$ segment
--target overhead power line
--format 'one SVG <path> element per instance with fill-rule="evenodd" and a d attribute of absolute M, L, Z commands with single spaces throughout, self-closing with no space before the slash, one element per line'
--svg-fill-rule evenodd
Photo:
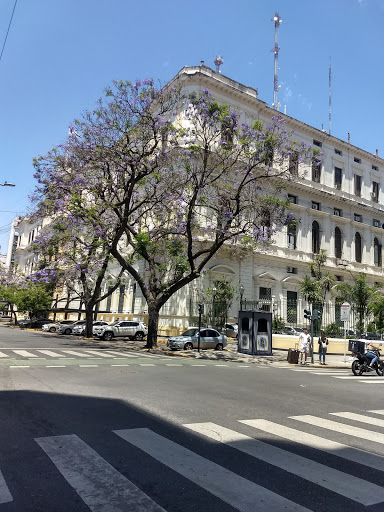
<path fill-rule="evenodd" d="M 16 6 L 17 2 L 17 0 L 15 0 L 14 6 L 13 9 L 10 20 L 7 31 L 4 41 L 0 56 L 0 61 L 1 61 L 4 51 L 6 43 L 10 29 L 12 22 Z"/>

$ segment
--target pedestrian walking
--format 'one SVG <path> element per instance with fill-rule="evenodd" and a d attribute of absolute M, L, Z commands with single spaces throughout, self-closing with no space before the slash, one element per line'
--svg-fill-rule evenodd
<path fill-rule="evenodd" d="M 301 332 L 299 336 L 300 350 L 300 364 L 306 364 L 307 360 L 307 357 L 310 350 L 311 343 L 310 339 L 310 335 L 308 333 L 306 327 L 305 329 L 304 327 L 303 332 Z M 303 360 L 304 357 L 304 362 Z"/>
<path fill-rule="evenodd" d="M 321 331 L 321 334 L 318 340 L 319 348 L 319 360 L 320 364 L 325 365 L 325 356 L 327 352 L 328 340 L 326 336 L 325 335 L 324 331 Z M 323 362 L 320 361 L 323 359 Z"/>

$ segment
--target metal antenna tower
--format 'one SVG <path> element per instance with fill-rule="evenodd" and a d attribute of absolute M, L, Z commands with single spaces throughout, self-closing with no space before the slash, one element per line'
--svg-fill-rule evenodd
<path fill-rule="evenodd" d="M 330 56 L 329 69 L 329 135 L 331 135 L 331 58 Z"/>
<path fill-rule="evenodd" d="M 281 86 L 278 83 L 278 54 L 280 49 L 278 45 L 278 33 L 279 27 L 282 22 L 278 12 L 276 12 L 274 18 L 271 20 L 274 21 L 275 31 L 275 45 L 272 50 L 274 53 L 274 86 L 273 103 L 272 105 L 274 109 L 279 110 L 280 104 L 277 99 L 277 93 Z"/>
<path fill-rule="evenodd" d="M 216 67 L 216 72 L 221 73 L 220 68 L 220 67 L 223 63 L 224 62 L 221 56 L 219 56 L 214 59 L 214 63 Z"/>

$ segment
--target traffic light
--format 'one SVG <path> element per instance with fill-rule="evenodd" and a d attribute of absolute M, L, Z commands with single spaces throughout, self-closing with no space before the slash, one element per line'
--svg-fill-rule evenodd
<path fill-rule="evenodd" d="M 199 304 L 198 306 L 198 310 L 199 314 L 204 314 L 204 304 Z"/>
<path fill-rule="evenodd" d="M 311 311 L 306 309 L 304 309 L 304 318 L 305 318 L 310 321 L 311 321 Z"/>
<path fill-rule="evenodd" d="M 313 311 L 313 320 L 319 320 L 319 321 L 321 320 L 321 316 L 322 314 L 319 310 L 315 309 Z"/>

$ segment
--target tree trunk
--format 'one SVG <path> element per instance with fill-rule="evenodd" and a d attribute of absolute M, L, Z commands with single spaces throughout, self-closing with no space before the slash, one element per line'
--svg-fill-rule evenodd
<path fill-rule="evenodd" d="M 157 347 L 157 336 L 158 332 L 159 314 L 159 310 L 157 306 L 154 302 L 148 302 L 148 329 L 147 342 L 145 348 L 151 349 Z"/>
<path fill-rule="evenodd" d="M 86 316 L 86 320 L 85 337 L 88 338 L 92 338 L 93 336 L 93 311 L 94 303 L 92 302 L 87 303 L 85 309 Z"/>

